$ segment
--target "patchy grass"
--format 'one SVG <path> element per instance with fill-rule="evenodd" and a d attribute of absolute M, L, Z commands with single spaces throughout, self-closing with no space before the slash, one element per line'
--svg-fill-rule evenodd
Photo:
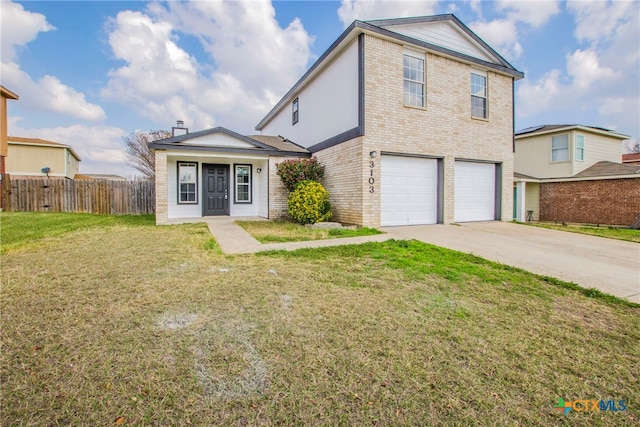
<path fill-rule="evenodd" d="M 525 224 L 539 227 L 557 230 L 572 232 L 597 236 L 640 243 L 640 230 L 636 230 L 628 228 L 621 228 L 605 226 L 598 226 L 564 225 L 560 224 L 532 222 L 528 222 Z"/>
<path fill-rule="evenodd" d="M 636 425 L 638 421 L 640 354 L 640 306 L 615 299 L 589 298 L 565 284 L 471 256 L 413 241 L 399 241 L 228 257 L 217 251 L 204 224 L 157 227 L 116 224 L 107 226 L 83 228 L 4 254 L 2 264 L 0 378 L 2 385 L 2 425 L 109 425 L 121 420 L 125 425 L 528 425 Z M 553 408 L 558 399 L 625 399 L 629 410 L 617 413 L 572 411 L 566 418 Z"/>
<path fill-rule="evenodd" d="M 79 213 L 31 212 L 0 212 L 0 253 L 4 253 L 8 250 L 28 246 L 38 242 L 43 239 L 59 236 L 72 231 L 89 227 L 121 225 L 154 225 L 155 215 L 99 215 Z"/>
<path fill-rule="evenodd" d="M 272 243 L 287 242 L 304 241 L 363 236 L 382 234 L 379 230 L 365 227 L 356 229 L 317 229 L 306 227 L 296 223 L 285 221 L 235 221 L 257 240 L 262 243 Z"/>

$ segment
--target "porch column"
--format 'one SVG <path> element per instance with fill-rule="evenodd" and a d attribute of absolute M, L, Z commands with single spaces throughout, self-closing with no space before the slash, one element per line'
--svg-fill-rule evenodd
<path fill-rule="evenodd" d="M 516 205 L 517 206 L 516 211 L 516 220 L 520 222 L 526 222 L 526 181 L 521 181 L 516 183 L 517 194 Z"/>

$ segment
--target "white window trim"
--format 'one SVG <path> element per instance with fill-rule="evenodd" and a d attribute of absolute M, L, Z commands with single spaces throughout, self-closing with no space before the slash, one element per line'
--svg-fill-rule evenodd
<path fill-rule="evenodd" d="M 252 192 L 253 188 L 252 175 L 252 164 L 234 164 L 234 204 L 252 204 Z M 238 169 L 244 167 L 248 168 L 249 183 L 239 183 L 237 177 L 238 179 Z M 248 200 L 238 200 L 238 188 L 240 185 L 248 187 Z"/>
<path fill-rule="evenodd" d="M 476 75 L 482 77 L 484 77 L 485 81 L 484 90 L 484 96 L 480 96 L 476 95 L 471 91 L 471 117 L 475 119 L 488 120 L 489 116 L 488 93 L 488 76 L 487 72 L 482 70 L 472 69 L 471 72 L 469 84 L 471 85 L 471 75 Z M 478 116 L 474 115 L 473 105 L 472 101 L 474 97 L 484 99 L 485 103 L 484 116 Z"/>
<path fill-rule="evenodd" d="M 299 122 L 299 99 L 297 96 L 292 102 L 292 125 L 294 125 Z"/>
<path fill-rule="evenodd" d="M 424 53 L 404 48 L 403 51 L 403 63 L 404 61 L 404 56 L 406 56 L 417 59 L 422 61 L 423 65 L 423 81 L 409 79 L 404 77 L 404 64 L 403 67 L 403 86 L 405 81 L 422 85 L 422 105 L 416 105 L 405 102 L 405 93 L 403 87 L 403 104 L 405 107 L 416 108 L 426 108 L 427 101 L 426 96 L 426 57 Z"/>
<path fill-rule="evenodd" d="M 585 147 L 585 140 L 584 135 L 576 135 L 575 142 L 575 153 L 574 155 L 575 161 L 580 161 L 580 162 L 584 161 Z M 580 137 L 582 140 L 582 147 L 578 147 L 578 143 Z M 579 148 L 581 151 L 581 158 L 579 158 L 578 153 Z"/>
<path fill-rule="evenodd" d="M 570 153 L 569 134 L 559 134 L 561 135 L 556 135 L 552 136 L 551 141 L 551 146 L 550 159 L 551 163 L 565 163 L 570 161 Z M 554 149 L 553 144 L 553 138 L 557 137 L 561 137 L 562 136 L 566 136 L 567 145 L 566 148 L 561 149 L 566 150 L 567 154 L 567 158 L 562 160 L 554 160 L 553 158 L 553 154 L 554 150 L 561 150 L 558 148 Z"/>
<path fill-rule="evenodd" d="M 198 163 L 196 162 L 178 161 L 176 171 L 177 169 L 177 204 L 198 204 Z M 181 198 L 182 194 L 181 187 L 181 176 L 180 178 L 181 170 L 181 166 L 184 165 L 195 166 L 195 173 L 194 180 L 193 184 L 195 184 L 195 193 L 193 201 L 182 201 Z M 186 183 L 191 184 L 191 181 Z"/>

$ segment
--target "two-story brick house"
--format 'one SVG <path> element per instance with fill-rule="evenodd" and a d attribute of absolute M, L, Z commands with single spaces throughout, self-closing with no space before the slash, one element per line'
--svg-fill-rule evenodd
<path fill-rule="evenodd" d="M 275 134 L 303 149 L 297 156 L 314 155 L 326 166 L 324 184 L 330 192 L 334 219 L 345 223 L 375 226 L 425 224 L 488 220 L 511 220 L 513 169 L 513 137 L 514 81 L 524 76 L 453 15 L 362 21 L 354 21 L 256 126 L 263 139 Z M 179 191 L 172 185 L 166 185 L 166 177 L 176 174 L 175 165 L 188 153 L 196 166 L 211 162 L 201 156 L 216 156 L 221 143 L 206 143 L 194 137 L 180 136 L 154 144 L 157 168 L 165 177 L 160 177 L 159 222 L 169 219 L 172 201 L 162 195 Z M 260 199 L 265 206 L 256 210 L 271 218 L 286 215 L 286 195 L 275 172 L 275 164 L 291 153 L 277 153 L 245 139 L 243 147 L 256 161 L 249 172 L 249 181 L 264 188 Z M 227 140 L 227 154 L 215 160 L 227 168 L 238 163 L 228 151 L 233 144 Z M 268 173 L 259 176 L 252 171 L 259 167 Z M 228 198 L 239 189 L 230 186 Z M 194 208 L 194 215 L 205 211 Z"/>
<path fill-rule="evenodd" d="M 603 224 L 630 225 L 640 213 L 640 166 L 622 164 L 621 159 L 622 144 L 629 136 L 603 128 L 573 124 L 535 126 L 520 130 L 515 135 L 514 188 L 514 218 L 520 221 L 534 220 Z"/>

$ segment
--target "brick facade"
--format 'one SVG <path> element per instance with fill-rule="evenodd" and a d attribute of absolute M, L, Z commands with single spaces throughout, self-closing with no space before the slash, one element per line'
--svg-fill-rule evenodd
<path fill-rule="evenodd" d="M 167 164 L 167 150 L 159 150 L 155 149 L 155 177 L 156 199 L 156 224 L 168 224 L 168 187 Z"/>
<path fill-rule="evenodd" d="M 288 197 L 288 192 L 281 179 L 277 174 L 277 164 L 294 158 L 277 157 L 273 156 L 269 158 L 269 203 L 269 208 L 268 215 L 269 219 L 284 219 L 289 218 L 287 199 Z"/>
<path fill-rule="evenodd" d="M 640 211 L 640 177 L 636 178 L 610 179 L 547 183 L 542 183 L 540 191 L 540 220 L 573 223 L 620 225 L 629 225 L 633 223 Z"/>
<path fill-rule="evenodd" d="M 333 215 L 332 220 L 347 224 L 364 224 L 372 219 L 374 212 L 363 211 L 363 194 L 367 194 L 363 189 L 363 183 L 367 180 L 362 178 L 362 170 L 367 167 L 368 152 L 366 158 L 363 152 L 362 137 L 354 139 L 315 153 L 316 158 L 325 165 L 325 176 L 322 183 L 329 192 Z"/>
<path fill-rule="evenodd" d="M 366 34 L 364 41 L 365 57 L 365 133 L 362 152 L 366 157 L 352 159 L 355 168 L 359 163 L 365 166 L 361 169 L 360 182 L 365 183 L 371 175 L 368 167 L 369 151 L 388 152 L 441 157 L 444 163 L 444 192 L 443 223 L 451 223 L 454 219 L 454 178 L 456 158 L 501 163 L 502 169 L 501 220 L 508 221 L 512 219 L 513 140 L 512 103 L 512 77 L 488 71 L 488 120 L 471 118 L 470 97 L 470 75 L 473 68 L 468 64 L 429 53 L 425 57 L 426 85 L 426 107 L 420 109 L 403 106 L 403 45 Z M 363 200 L 363 225 L 376 227 L 380 225 L 380 192 L 369 193 L 369 186 L 364 185 L 356 189 L 361 193 L 353 196 Z M 375 182 L 380 183 L 380 167 L 374 169 Z M 378 166 L 381 158 L 375 160 Z"/>

